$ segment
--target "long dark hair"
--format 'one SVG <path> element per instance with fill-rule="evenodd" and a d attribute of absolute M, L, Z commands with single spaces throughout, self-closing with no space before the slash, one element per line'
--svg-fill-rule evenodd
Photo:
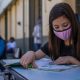
<path fill-rule="evenodd" d="M 54 33 L 53 32 L 52 21 L 61 16 L 65 15 L 69 20 L 71 22 L 72 30 L 71 35 L 72 33 L 71 38 L 73 42 L 72 47 L 74 48 L 72 50 L 74 54 L 77 58 L 80 57 L 80 46 L 79 48 L 80 44 L 80 38 L 79 37 L 80 33 L 79 35 L 80 32 L 79 25 L 74 13 L 72 9 L 69 4 L 65 3 L 59 3 L 55 5 L 50 12 L 49 19 L 49 47 L 48 45 L 50 52 L 51 58 L 53 59 L 54 58 L 55 59 L 59 57 L 60 55 L 60 48 L 62 40 L 56 37 Z"/>

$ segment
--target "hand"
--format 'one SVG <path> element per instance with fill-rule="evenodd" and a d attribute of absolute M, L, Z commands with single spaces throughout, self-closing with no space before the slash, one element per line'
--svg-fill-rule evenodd
<path fill-rule="evenodd" d="M 78 60 L 71 56 L 62 56 L 64 57 L 60 57 L 54 61 L 54 64 L 73 64 L 80 65 L 80 62 Z"/>
<path fill-rule="evenodd" d="M 22 56 L 20 60 L 20 64 L 24 67 L 28 68 L 28 65 L 31 64 L 32 64 L 33 67 L 37 67 L 37 65 L 35 63 L 35 52 L 31 51 L 28 51 L 27 53 Z"/>

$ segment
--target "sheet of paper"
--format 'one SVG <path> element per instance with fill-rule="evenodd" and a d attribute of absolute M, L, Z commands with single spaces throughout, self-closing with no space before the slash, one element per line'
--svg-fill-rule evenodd
<path fill-rule="evenodd" d="M 36 63 L 38 67 L 38 69 L 47 70 L 65 70 L 70 69 L 79 65 L 55 65 L 51 59 L 48 59 L 44 58 L 42 59 L 41 59 L 37 61 L 36 62 Z M 52 63 L 54 64 L 51 64 Z"/>
<path fill-rule="evenodd" d="M 20 59 L 6 59 L 2 61 L 6 64 L 3 65 L 5 66 L 18 63 L 20 62 Z"/>
<path fill-rule="evenodd" d="M 46 58 L 41 58 L 43 59 L 37 60 L 35 61 L 36 65 L 37 63 L 38 69 L 47 70 L 64 70 L 72 68 L 78 65 L 60 65 L 50 64 L 54 62 L 50 59 Z M 6 64 L 3 65 L 5 66 L 13 64 L 20 63 L 20 59 L 7 59 L 2 61 Z"/>
<path fill-rule="evenodd" d="M 38 67 L 49 65 L 51 62 L 52 64 L 52 60 L 47 58 L 43 58 L 39 60 L 36 60 L 35 63 L 36 63 Z"/>

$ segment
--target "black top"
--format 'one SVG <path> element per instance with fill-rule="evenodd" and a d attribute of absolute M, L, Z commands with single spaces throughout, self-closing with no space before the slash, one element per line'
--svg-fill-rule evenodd
<path fill-rule="evenodd" d="M 74 56 L 73 52 L 72 51 L 72 45 L 68 46 L 67 46 L 63 44 L 61 44 L 60 51 L 60 56 Z M 47 42 L 45 45 L 41 47 L 41 49 L 46 55 L 50 56 L 49 52 L 50 53 L 49 51 L 48 44 Z"/>

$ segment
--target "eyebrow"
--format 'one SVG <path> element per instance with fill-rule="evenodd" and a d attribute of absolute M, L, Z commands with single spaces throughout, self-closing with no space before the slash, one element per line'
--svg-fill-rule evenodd
<path fill-rule="evenodd" d="M 71 22 L 68 21 L 67 22 L 63 22 L 62 25 L 67 23 L 67 24 Z M 56 25 L 54 25 L 53 23 L 53 26 L 60 26 L 55 24 Z"/>
<path fill-rule="evenodd" d="M 52 25 L 55 26 L 60 26 L 58 25 Z"/>

